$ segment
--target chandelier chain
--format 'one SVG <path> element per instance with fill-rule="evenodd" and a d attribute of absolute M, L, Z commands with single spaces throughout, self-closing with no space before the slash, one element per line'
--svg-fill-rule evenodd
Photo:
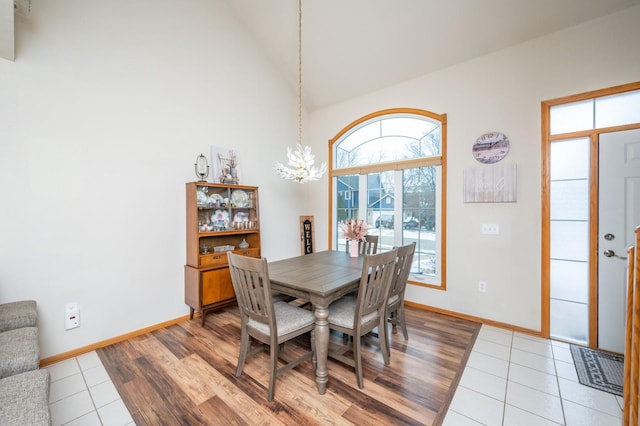
<path fill-rule="evenodd" d="M 279 162 L 275 164 L 274 169 L 282 178 L 302 184 L 320 179 L 327 169 L 326 163 L 322 162 L 320 166 L 314 166 L 315 160 L 310 147 L 302 145 L 302 42 L 302 0 L 298 0 L 298 143 L 294 149 L 287 148 L 288 167 Z"/>
<path fill-rule="evenodd" d="M 298 0 L 299 5 L 298 10 L 298 143 L 302 145 L 302 0 Z"/>

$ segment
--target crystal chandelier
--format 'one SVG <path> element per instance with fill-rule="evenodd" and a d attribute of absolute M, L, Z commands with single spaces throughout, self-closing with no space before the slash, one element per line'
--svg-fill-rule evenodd
<path fill-rule="evenodd" d="M 274 169 L 278 175 L 285 179 L 293 181 L 301 184 L 320 179 L 327 169 L 326 163 L 323 162 L 319 167 L 314 166 L 315 160 L 310 147 L 302 145 L 302 42 L 302 0 L 298 0 L 298 86 L 298 143 L 295 149 L 287 148 L 288 167 L 279 162 L 275 164 Z"/>

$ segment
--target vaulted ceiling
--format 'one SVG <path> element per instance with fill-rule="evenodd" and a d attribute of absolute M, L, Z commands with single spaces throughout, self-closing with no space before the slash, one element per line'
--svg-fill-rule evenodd
<path fill-rule="evenodd" d="M 640 4 L 638 0 L 303 0 L 302 31 L 303 90 L 305 107 L 312 110 L 336 103 L 432 72 L 606 15 Z M 297 90 L 298 74 L 298 0 L 224 0 L 275 67 Z"/>

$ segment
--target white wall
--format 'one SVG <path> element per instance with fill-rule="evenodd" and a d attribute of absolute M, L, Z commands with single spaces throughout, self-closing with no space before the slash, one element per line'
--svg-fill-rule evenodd
<path fill-rule="evenodd" d="M 541 324 L 541 101 L 640 80 L 640 6 L 610 16 L 471 61 L 346 102 L 313 112 L 310 117 L 312 139 L 317 145 L 324 144 L 349 123 L 373 111 L 396 107 L 421 108 L 448 116 L 447 271 L 447 291 L 409 286 L 406 299 L 419 303 L 539 331 Z M 472 144 L 478 136 L 489 131 L 501 131 L 511 139 L 511 150 L 503 162 L 517 165 L 517 202 L 500 204 L 471 204 L 462 202 L 463 168 L 480 166 L 471 155 Z M 500 236 L 480 235 L 481 223 L 496 223 L 500 225 Z M 317 216 L 327 223 L 326 194 L 317 199 Z M 479 279 L 488 282 L 488 291 L 480 294 L 477 289 Z"/>
<path fill-rule="evenodd" d="M 184 182 L 195 180 L 193 163 L 201 152 L 209 157 L 211 144 L 232 147 L 239 153 L 243 184 L 261 186 L 264 255 L 273 259 L 299 253 L 299 216 L 306 212 L 300 188 L 275 176 L 272 164 L 285 158 L 286 148 L 297 141 L 297 100 L 294 87 L 286 86 L 220 0 L 131 2 L 126 0 L 34 1 L 30 20 L 16 22 L 16 62 L 0 61 L 0 301 L 34 299 L 38 302 L 42 357 L 52 356 L 188 314 L 183 291 L 183 267 L 185 259 L 185 207 Z M 67 332 L 62 325 L 65 303 L 78 302 L 81 312 L 81 327 Z"/>

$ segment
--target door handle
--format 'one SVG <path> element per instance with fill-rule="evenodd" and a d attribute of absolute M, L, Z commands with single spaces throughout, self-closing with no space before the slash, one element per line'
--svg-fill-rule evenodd
<path fill-rule="evenodd" d="M 627 259 L 627 257 L 623 257 L 616 254 L 613 250 L 608 249 L 603 251 L 603 253 L 605 257 L 614 257 L 625 260 Z"/>

